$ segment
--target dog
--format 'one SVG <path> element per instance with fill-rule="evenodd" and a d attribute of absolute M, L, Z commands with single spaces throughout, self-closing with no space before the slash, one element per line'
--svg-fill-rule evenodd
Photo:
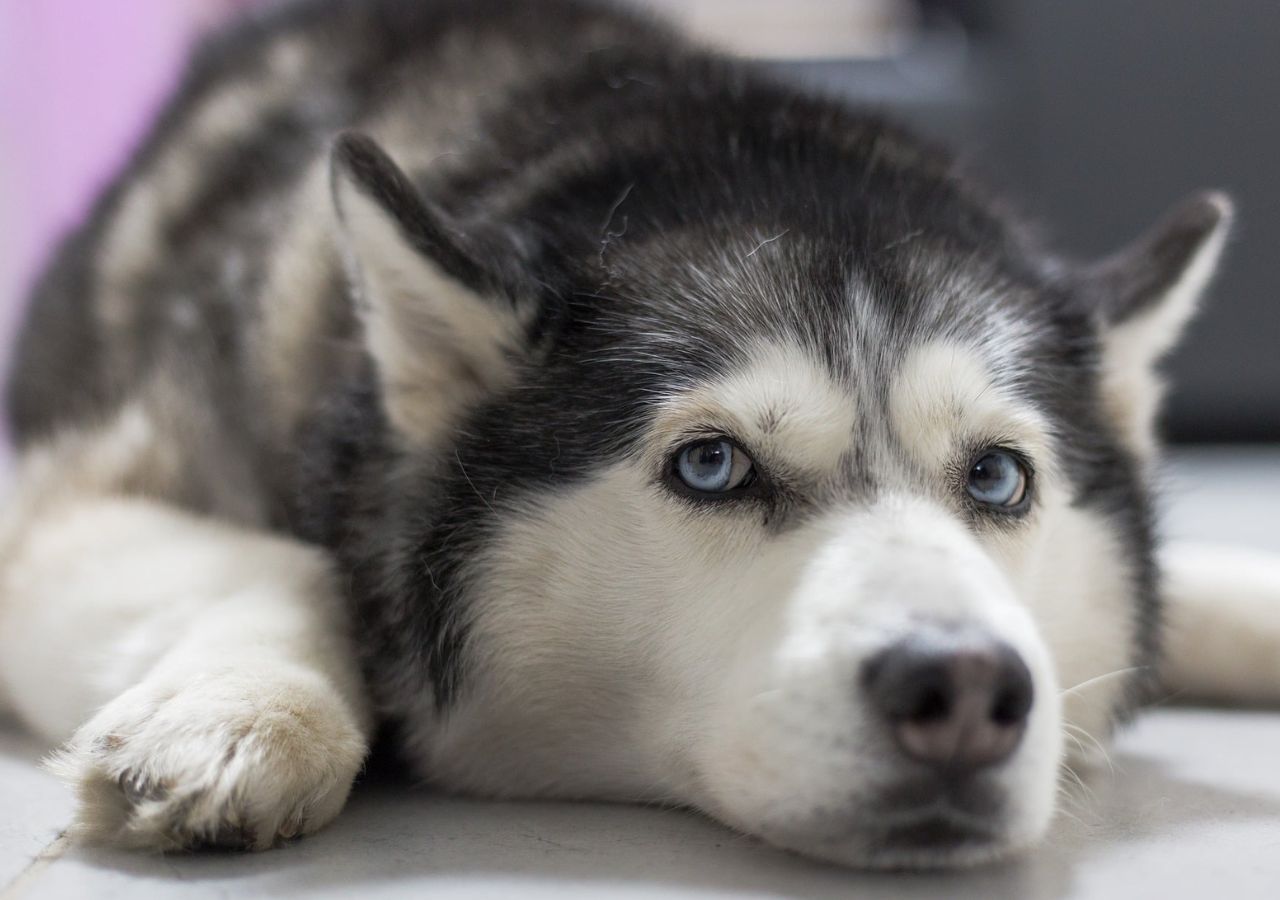
<path fill-rule="evenodd" d="M 48 763 L 77 794 L 75 836 L 147 851 L 219 846 L 264 849 L 323 827 L 339 813 L 377 735 L 412 774 L 449 791 L 493 797 L 579 798 L 689 806 L 782 849 L 855 867 L 953 867 L 1003 857 L 1036 843 L 1051 821 L 1061 777 L 1157 686 L 1238 699 L 1275 699 L 1280 638 L 1246 611 L 1280 596 L 1275 561 L 1189 551 L 1158 557 L 1152 498 L 1161 361 L 1198 303 L 1226 242 L 1233 207 L 1220 193 L 1197 194 L 1117 255 L 1087 265 L 1058 255 L 939 149 L 880 116 L 798 90 L 750 63 L 726 59 L 638 12 L 574 0 L 301 0 L 258 14 L 207 40 L 150 136 L 48 269 L 34 294 L 8 385 L 7 408 L 20 457 L 0 532 L 0 704 L 60 749 Z"/>

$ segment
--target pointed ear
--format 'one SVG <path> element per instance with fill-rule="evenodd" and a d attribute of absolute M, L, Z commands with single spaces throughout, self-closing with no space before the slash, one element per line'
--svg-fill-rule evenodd
<path fill-rule="evenodd" d="M 348 132 L 336 139 L 331 156 L 331 185 L 339 239 L 350 282 L 357 299 L 367 350 L 375 364 L 388 417 L 396 431 L 415 446 L 431 446 L 464 408 L 508 382 L 522 332 L 521 316 L 502 286 L 495 267 L 486 267 L 480 260 L 493 250 L 481 252 L 452 223 L 443 211 L 432 207 L 388 155 L 368 136 Z"/>
<path fill-rule="evenodd" d="M 1080 290 L 1098 318 L 1102 340 L 1102 386 L 1107 409 L 1131 447 L 1143 459 L 1152 459 L 1155 445 L 1155 422 L 1164 390 L 1156 366 L 1176 344 L 1214 274 L 1233 220 L 1233 204 L 1224 194 L 1213 192 L 1197 195 L 1182 203 L 1146 234 L 1124 250 L 1082 271 Z"/>

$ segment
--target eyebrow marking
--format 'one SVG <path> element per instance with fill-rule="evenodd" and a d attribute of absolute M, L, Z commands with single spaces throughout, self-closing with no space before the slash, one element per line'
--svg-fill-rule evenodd
<path fill-rule="evenodd" d="M 1001 383 L 999 376 L 977 350 L 943 339 L 917 347 L 904 358 L 891 379 L 889 398 L 889 425 L 894 438 L 920 461 L 938 467 L 967 440 L 1007 440 L 1016 443 L 1036 461 L 1046 458 L 1050 442 L 1050 430 L 1042 415 L 1013 388 Z"/>
<path fill-rule="evenodd" d="M 823 476 L 837 467 L 853 441 L 857 421 L 856 399 L 819 359 L 799 344 L 788 341 L 763 342 L 751 349 L 730 371 L 707 382 L 667 397 L 655 422 L 655 435 L 665 442 L 673 435 L 688 433 L 691 428 L 717 430 L 735 437 L 762 460 L 773 460 L 809 477 Z"/>

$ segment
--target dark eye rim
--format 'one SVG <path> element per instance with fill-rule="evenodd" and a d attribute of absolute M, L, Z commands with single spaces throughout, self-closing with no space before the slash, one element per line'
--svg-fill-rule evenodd
<path fill-rule="evenodd" d="M 1034 467 L 1026 453 L 1016 447 L 1000 442 L 992 442 L 981 445 L 966 456 L 967 461 L 960 472 L 959 485 L 964 498 L 970 507 L 984 515 L 995 517 L 1014 518 L 1024 517 L 1030 510 L 1034 501 L 1036 480 Z M 985 457 L 995 453 L 1002 453 L 1010 456 L 1021 469 L 1024 480 L 1023 496 L 1018 503 L 1010 506 L 1000 506 L 982 502 L 970 494 L 968 488 L 969 475 L 975 466 Z"/>
<path fill-rule="evenodd" d="M 730 435 L 717 433 L 709 433 L 688 437 L 669 451 L 662 481 L 666 487 L 681 498 L 703 504 L 719 504 L 763 497 L 769 492 L 768 480 L 755 455 L 746 449 L 741 442 Z M 679 476 L 679 458 L 691 448 L 704 444 L 725 442 L 731 445 L 735 451 L 744 454 L 750 461 L 752 467 L 741 485 L 720 492 L 704 492 L 690 486 Z"/>

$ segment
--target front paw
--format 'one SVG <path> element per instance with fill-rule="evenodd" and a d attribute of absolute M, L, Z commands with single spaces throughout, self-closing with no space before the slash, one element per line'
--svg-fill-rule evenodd
<path fill-rule="evenodd" d="M 347 704 L 323 679 L 306 671 L 290 669 L 276 672 L 203 674 L 179 683 L 144 683 L 122 694 L 99 712 L 46 764 L 75 788 L 79 805 L 71 834 L 88 841 L 136 849 L 175 850 L 214 846 L 261 850 L 322 827 L 339 813 L 366 753 L 366 744 Z"/>

